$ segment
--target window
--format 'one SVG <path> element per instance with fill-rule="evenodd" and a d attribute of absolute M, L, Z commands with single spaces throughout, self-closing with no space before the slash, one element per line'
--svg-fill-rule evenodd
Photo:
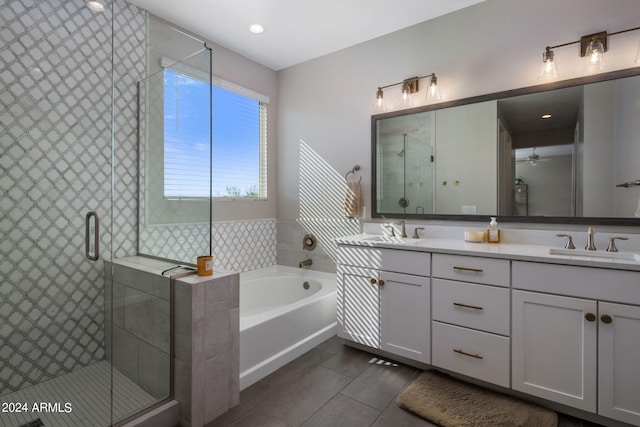
<path fill-rule="evenodd" d="M 212 88 L 212 148 L 209 147 L 209 83 L 165 68 L 164 73 L 164 198 L 181 199 L 209 197 L 209 168 L 212 167 L 212 197 L 223 198 L 266 198 L 266 102 L 240 92 L 251 92 L 237 87 L 230 89 L 215 84 Z"/>

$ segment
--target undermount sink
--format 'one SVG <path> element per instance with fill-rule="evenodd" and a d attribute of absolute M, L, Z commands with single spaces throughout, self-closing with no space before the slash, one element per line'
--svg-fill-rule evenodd
<path fill-rule="evenodd" d="M 558 255 L 571 256 L 595 258 L 611 259 L 635 261 L 640 261 L 640 255 L 634 253 L 616 252 L 596 251 L 580 250 L 574 249 L 556 248 L 552 248 L 548 251 L 550 255 Z"/>
<path fill-rule="evenodd" d="M 416 244 L 423 241 L 423 239 L 417 238 L 410 238 L 394 237 L 381 235 L 372 236 L 364 238 L 362 240 L 377 242 L 394 244 L 409 245 Z"/>

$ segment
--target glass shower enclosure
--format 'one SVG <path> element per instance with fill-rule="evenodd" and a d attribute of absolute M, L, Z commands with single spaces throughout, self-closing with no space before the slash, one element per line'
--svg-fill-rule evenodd
<path fill-rule="evenodd" d="M 159 40 L 152 40 L 148 12 L 122 1 L 48 0 L 4 0 L 0 2 L 0 404 L 0 427 L 40 426 L 115 426 L 172 397 L 170 357 L 171 295 L 167 287 L 158 296 L 151 286 L 162 279 L 161 275 L 136 276 L 136 285 L 130 288 L 114 286 L 118 263 L 139 255 L 141 182 L 139 161 L 145 158 L 139 143 L 142 111 L 138 83 L 147 80 Z M 200 45 L 177 59 L 198 54 L 201 62 L 211 64 L 211 51 Z"/>

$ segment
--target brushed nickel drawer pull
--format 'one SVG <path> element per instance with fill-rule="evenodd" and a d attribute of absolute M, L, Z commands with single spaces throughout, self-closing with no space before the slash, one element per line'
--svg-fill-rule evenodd
<path fill-rule="evenodd" d="M 453 349 L 454 352 L 467 356 L 479 359 L 483 359 L 483 356 L 477 355 L 479 354 L 473 354 L 462 351 L 464 350 L 458 349 Z"/>
<path fill-rule="evenodd" d="M 467 267 L 453 266 L 453 269 L 456 270 L 467 271 L 479 273 L 483 272 L 483 269 L 473 268 Z"/>
<path fill-rule="evenodd" d="M 455 302 L 453 302 L 454 307 L 455 306 L 472 309 L 479 310 L 483 310 L 483 307 L 479 306 L 469 305 L 461 303 Z"/>

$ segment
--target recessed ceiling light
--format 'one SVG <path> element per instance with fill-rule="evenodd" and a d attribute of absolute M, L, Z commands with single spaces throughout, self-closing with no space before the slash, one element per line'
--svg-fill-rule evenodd
<path fill-rule="evenodd" d="M 95 12 L 104 12 L 105 8 L 105 6 L 101 3 L 98 1 L 88 1 L 86 4 L 86 6 L 90 9 Z"/>
<path fill-rule="evenodd" d="M 544 114 L 540 117 L 543 119 L 548 119 L 552 117 L 552 115 L 550 114 Z"/>
<path fill-rule="evenodd" d="M 254 24 L 249 27 L 249 31 L 252 33 L 256 34 L 260 34 L 264 32 L 264 28 L 262 25 L 258 24 Z"/>

